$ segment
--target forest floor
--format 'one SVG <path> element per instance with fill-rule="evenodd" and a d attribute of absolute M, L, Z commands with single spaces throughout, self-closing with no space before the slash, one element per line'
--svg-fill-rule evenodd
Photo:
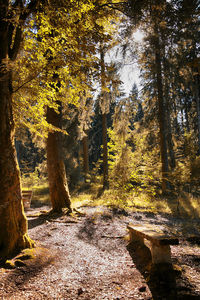
<path fill-rule="evenodd" d="M 200 225 L 199 219 L 186 220 L 182 218 L 174 218 L 172 215 L 133 211 L 128 211 L 114 207 L 103 207 L 83 206 L 77 209 L 80 213 L 69 216 L 65 214 L 48 214 L 44 211 L 50 207 L 32 207 L 26 212 L 29 224 L 29 235 L 36 243 L 36 247 L 32 250 L 26 250 L 10 261 L 9 268 L 0 267 L 0 299 L 20 300 L 25 299 L 64 299 L 68 300 L 75 299 L 113 299 L 138 299 L 169 299 L 169 290 L 161 293 L 159 291 L 163 284 L 164 278 L 159 278 L 157 282 L 157 288 L 152 290 L 150 285 L 143 275 L 130 254 L 130 250 L 127 246 L 128 242 L 126 238 L 127 232 L 127 223 L 132 222 L 140 224 L 149 223 L 164 226 L 170 231 L 176 229 L 180 236 L 180 245 L 171 247 L 173 263 L 175 267 L 176 279 L 177 299 L 200 299 L 200 239 L 191 238 L 192 235 L 200 235 L 199 229 Z M 184 232 L 189 226 L 190 238 Z"/>

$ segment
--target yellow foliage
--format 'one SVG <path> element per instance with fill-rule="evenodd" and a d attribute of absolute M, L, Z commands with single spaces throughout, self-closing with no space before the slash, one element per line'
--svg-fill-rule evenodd
<path fill-rule="evenodd" d="M 71 103 L 77 106 L 80 101 L 80 95 L 84 90 L 91 96 L 93 83 L 92 81 L 91 70 L 96 70 L 96 64 L 98 60 L 96 53 L 97 41 L 98 35 L 105 36 L 108 41 L 109 37 L 109 33 L 115 29 L 114 23 L 110 21 L 112 17 L 112 13 L 105 9 L 100 9 L 100 5 L 103 1 L 96 2 L 92 0 L 82 1 L 76 1 L 70 0 L 58 5 L 56 9 L 50 6 L 44 11 L 32 16 L 26 24 L 22 48 L 16 64 L 14 76 L 14 103 L 15 121 L 17 126 L 27 126 L 32 132 L 36 132 L 41 136 L 45 137 L 48 131 L 57 129 L 50 126 L 46 120 L 46 107 L 48 106 L 57 110 L 57 100 L 61 101 L 64 107 Z"/>

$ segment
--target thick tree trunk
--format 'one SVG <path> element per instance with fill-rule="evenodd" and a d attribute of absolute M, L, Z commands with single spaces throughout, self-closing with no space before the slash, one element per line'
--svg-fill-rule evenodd
<path fill-rule="evenodd" d="M 88 177 L 89 171 L 89 158 L 88 143 L 88 137 L 86 134 L 83 138 L 82 142 L 83 148 L 83 169 L 85 177 L 85 182 L 86 182 Z"/>
<path fill-rule="evenodd" d="M 33 246 L 33 243 L 27 233 L 27 220 L 24 213 L 21 195 L 20 175 L 16 157 L 16 153 L 14 145 L 14 125 L 12 109 L 12 73 L 9 64 L 10 60 L 14 61 L 18 52 L 21 39 L 21 27 L 17 26 L 16 31 L 13 30 L 13 24 L 9 22 L 8 13 L 8 9 L 10 5 L 10 1 L 1 1 L 0 6 L 0 115 L 0 194 L 0 260 L 6 259 L 7 257 L 24 248 Z M 14 33 L 16 33 L 14 39 L 13 37 Z"/>
<path fill-rule="evenodd" d="M 54 211 L 61 212 L 63 208 L 68 208 L 71 213 L 71 204 L 69 191 L 67 182 L 66 173 L 65 167 L 62 155 L 61 137 L 61 133 L 57 132 L 49 132 L 47 140 L 46 150 L 47 152 L 47 159 L 48 177 L 49 183 L 50 199 L 52 204 L 52 208 Z M 47 110 L 47 121 L 51 124 L 61 129 L 61 113 L 56 113 L 53 109 L 48 107 Z"/>
<path fill-rule="evenodd" d="M 14 126 L 12 110 L 11 72 L 7 70 L 7 66 L 1 62 L 0 71 L 0 111 L 1 115 L 0 120 L 0 229 L 0 260 L 5 258 L 19 250 L 27 247 L 31 247 L 33 243 L 27 235 L 27 220 L 24 214 L 23 205 L 21 199 L 21 194 L 20 175 L 16 157 L 16 153 L 14 145 Z"/>

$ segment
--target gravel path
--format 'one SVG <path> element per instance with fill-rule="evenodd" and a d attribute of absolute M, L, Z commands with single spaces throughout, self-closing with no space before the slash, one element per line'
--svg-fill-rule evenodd
<path fill-rule="evenodd" d="M 60 216 L 56 215 L 49 217 L 43 215 L 39 217 L 33 216 L 36 212 L 35 210 L 28 212 L 29 228 L 29 235 L 36 241 L 35 258 L 16 262 L 17 267 L 14 269 L 0 269 L 0 299 L 64 299 L 68 300 L 81 299 L 113 299 L 135 299 L 142 300 L 152 299 L 152 294 L 145 280 L 133 262 L 127 248 L 127 240 L 124 238 L 127 234 L 126 227 L 129 222 L 134 220 L 135 223 L 147 222 L 152 223 L 156 223 L 161 226 L 165 225 L 170 227 L 174 224 L 175 220 L 163 215 L 158 215 L 139 213 L 128 213 L 122 210 L 102 208 L 83 207 L 81 210 L 82 214 L 74 217 L 64 215 Z M 191 245 L 184 241 L 180 245 L 172 247 L 173 258 L 174 262 L 184 269 L 184 278 L 182 275 L 179 281 L 179 299 L 186 299 L 183 295 L 194 297 L 189 299 L 200 299 L 200 269 L 199 265 L 200 259 L 200 249 L 198 245 Z"/>

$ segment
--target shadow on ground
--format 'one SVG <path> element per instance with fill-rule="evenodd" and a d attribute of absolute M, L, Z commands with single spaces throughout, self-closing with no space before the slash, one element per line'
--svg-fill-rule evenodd
<path fill-rule="evenodd" d="M 143 276 L 152 294 L 154 300 L 161 300 L 165 299 L 170 300 L 177 300 L 175 299 L 182 300 L 191 299 L 195 300 L 200 299 L 198 295 L 193 294 L 194 288 L 187 278 L 183 276 L 180 271 L 178 272 L 174 270 L 172 265 L 168 264 L 164 264 L 152 265 L 151 260 L 151 253 L 148 247 L 139 243 L 140 242 L 135 242 L 127 244 L 127 249 L 136 267 L 140 272 Z"/>
<path fill-rule="evenodd" d="M 16 291 L 16 287 L 18 289 L 23 289 L 23 285 L 24 287 L 28 281 L 29 281 L 40 273 L 40 272 L 54 261 L 54 255 L 44 248 L 35 248 L 34 250 L 33 248 L 34 254 L 34 258 L 25 260 L 18 259 L 17 257 L 13 259 L 13 262 L 15 266 L 15 268 L 8 273 L 4 280 L 4 286 L 7 287 L 7 282 L 9 286 L 10 284 L 11 282 L 14 289 L 13 289 L 10 294 L 10 298 Z"/>
<path fill-rule="evenodd" d="M 28 228 L 31 229 L 33 228 L 41 225 L 48 221 L 51 221 L 56 219 L 59 218 L 65 214 L 66 213 L 60 212 L 62 213 L 56 213 L 52 211 L 48 212 L 38 214 L 40 215 L 31 216 L 33 215 L 27 217 L 31 217 L 32 218 L 28 220 Z"/>
<path fill-rule="evenodd" d="M 120 217 L 124 214 L 128 214 L 123 210 L 115 210 L 101 207 L 98 212 L 93 212 L 87 215 L 81 224 L 77 233 L 77 237 L 82 240 L 89 244 L 93 245 L 99 249 L 105 249 L 102 251 L 110 252 L 114 251 L 116 247 L 116 244 L 125 243 L 124 238 L 125 233 L 121 233 L 119 223 L 117 228 L 114 223 L 116 217 L 120 223 Z M 121 223 L 124 226 L 123 220 Z"/>

